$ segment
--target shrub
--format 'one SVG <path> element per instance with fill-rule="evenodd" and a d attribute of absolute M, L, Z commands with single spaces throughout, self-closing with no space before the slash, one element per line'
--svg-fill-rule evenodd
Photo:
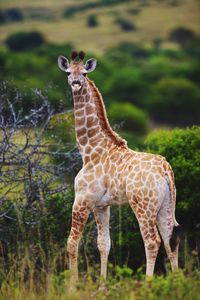
<path fill-rule="evenodd" d="M 116 21 L 116 25 L 117 23 L 123 31 L 132 31 L 136 30 L 136 28 L 135 24 L 128 20 L 122 18 L 118 18 Z"/>
<path fill-rule="evenodd" d="M 151 52 L 147 49 L 138 44 L 128 42 L 124 42 L 119 45 L 118 50 L 120 52 L 124 55 L 124 53 L 126 53 L 132 56 L 132 57 L 140 59 L 140 58 L 144 58 L 144 59 L 149 57 L 150 53 Z"/>
<path fill-rule="evenodd" d="M 28 205 L 22 201 L 10 200 L 4 201 L 4 206 L 1 207 L 1 212 L 8 210 L 9 214 L 8 218 L 1 218 L 1 228 L 5 229 L 0 238 L 0 247 L 3 240 L 8 245 L 9 259 L 11 259 L 14 253 L 18 260 L 21 255 L 21 260 L 28 244 L 29 249 L 29 253 L 32 261 L 34 261 L 34 265 L 37 267 L 39 259 L 41 265 L 45 263 L 49 256 L 54 251 L 61 247 L 65 246 L 67 237 L 70 229 L 72 204 L 73 200 L 73 192 L 70 187 L 66 193 L 58 193 L 55 195 L 46 196 L 43 203 L 35 201 L 30 205 Z"/>
<path fill-rule="evenodd" d="M 137 15 L 141 12 L 140 8 L 134 8 L 130 9 L 127 11 L 128 13 L 133 15 Z"/>
<path fill-rule="evenodd" d="M 153 118 L 159 122 L 182 126 L 189 125 L 196 125 L 200 123 L 199 114 L 200 116 L 200 90 L 197 85 L 190 81 L 186 79 L 182 78 L 162 78 L 154 87 L 154 94 L 149 104 L 149 109 L 152 113 Z"/>
<path fill-rule="evenodd" d="M 13 51 L 24 51 L 31 50 L 40 46 L 44 44 L 45 42 L 43 35 L 41 33 L 32 31 L 34 32 L 27 32 L 29 33 L 23 32 L 19 32 L 11 34 L 6 40 L 6 42 L 5 42 L 9 49 Z"/>
<path fill-rule="evenodd" d="M 200 222 L 199 223 L 200 205 L 200 189 L 199 191 L 200 181 L 200 127 L 195 126 L 195 127 L 185 129 L 176 129 L 169 131 L 160 130 L 152 133 L 148 136 L 145 142 L 148 151 L 164 155 L 171 164 L 174 172 L 177 190 L 177 219 L 186 229 L 195 230 L 193 229 L 199 230 Z"/>
<path fill-rule="evenodd" d="M 23 15 L 19 9 L 15 8 L 10 8 L 12 9 L 3 10 L 5 11 L 1 10 L 0 13 L 0 23 L 12 22 L 16 22 L 24 20 L 23 19 Z"/>
<path fill-rule="evenodd" d="M 143 150 L 144 148 L 144 137 L 136 132 L 135 133 L 133 128 L 133 131 L 119 131 L 120 136 L 126 140 L 129 148 L 136 150 Z"/>
<path fill-rule="evenodd" d="M 94 27 L 98 26 L 97 16 L 93 14 L 94 15 L 89 15 L 87 21 L 87 25 L 90 27 Z"/>
<path fill-rule="evenodd" d="M 1 49 L 0 52 L 0 63 L 1 67 L 0 72 L 0 77 L 1 75 L 4 79 L 5 77 L 6 63 L 8 59 L 8 54 L 6 50 L 7 49 Z"/>
<path fill-rule="evenodd" d="M 121 129 L 134 132 L 135 134 L 140 135 L 146 134 L 148 129 L 148 119 L 146 113 L 132 104 L 128 103 L 112 103 L 108 111 L 108 114 L 111 120 L 116 123 L 120 125 L 121 125 Z"/>
<path fill-rule="evenodd" d="M 190 60 L 188 60 L 184 57 L 176 57 L 177 52 L 171 53 L 173 52 L 169 53 L 166 53 L 164 56 L 161 52 L 161 54 L 152 55 L 148 60 L 145 65 L 143 69 L 143 75 L 145 76 L 145 80 L 147 80 L 150 84 L 152 81 L 153 85 L 161 79 L 168 77 L 177 77 L 181 78 L 185 77 L 188 78 L 193 70 L 194 68 L 194 63 Z"/>
<path fill-rule="evenodd" d="M 171 31 L 169 35 L 169 40 L 170 40 L 179 44 L 180 44 L 180 46 L 184 47 L 193 40 L 195 39 L 196 35 L 193 30 L 187 28 L 181 27 L 180 27 Z"/>
<path fill-rule="evenodd" d="M 87 11 L 94 8 L 101 7 L 102 5 L 102 3 L 98 2 L 88 2 L 90 3 L 85 3 L 73 6 L 71 6 L 65 9 L 64 12 L 63 16 L 64 18 L 68 18 L 73 17 L 76 13 L 81 12 Z"/>
<path fill-rule="evenodd" d="M 124 67 L 118 66 L 119 70 L 112 74 L 112 76 L 108 77 L 105 84 L 105 87 L 104 87 L 107 98 L 113 101 L 129 102 L 140 107 L 144 106 L 143 105 L 144 96 L 147 92 L 148 91 L 148 87 L 146 83 L 143 79 L 141 72 L 138 67 L 132 68 L 128 67 Z"/>
<path fill-rule="evenodd" d="M 197 36 L 194 40 L 190 41 L 191 42 L 187 44 L 184 49 L 186 52 L 187 53 L 194 59 L 196 59 L 196 64 L 199 63 L 200 51 L 200 36 Z"/>
<path fill-rule="evenodd" d="M 49 44 L 45 44 L 41 47 L 36 49 L 34 49 L 34 53 L 38 56 L 40 57 L 42 56 L 46 58 L 48 58 L 48 63 L 49 61 L 50 60 L 51 65 L 55 65 L 55 61 L 57 61 L 58 55 L 61 53 L 66 53 L 69 55 L 73 49 L 72 45 L 70 44 L 64 43 L 66 44 L 51 44 L 47 43 Z"/>
<path fill-rule="evenodd" d="M 52 148 L 56 148 L 53 150 L 57 151 L 58 148 L 64 152 L 66 152 L 75 144 L 74 127 L 73 129 L 74 117 L 73 115 L 70 111 L 69 113 L 65 112 L 67 113 L 56 114 L 53 116 L 47 129 L 46 136 L 53 141 L 55 142 L 53 143 L 52 144 Z"/>
<path fill-rule="evenodd" d="M 184 258 L 181 254 L 181 265 L 185 259 L 184 266 L 185 268 L 191 270 L 198 261 L 199 246 L 200 240 L 200 222 L 199 218 L 200 212 L 200 192 L 199 188 L 200 184 L 200 127 L 194 126 L 196 127 L 189 128 L 185 130 L 181 129 L 175 129 L 172 131 L 167 131 L 161 130 L 154 132 L 148 136 L 145 142 L 148 151 L 161 154 L 165 156 L 172 166 L 175 176 L 175 180 L 177 192 L 176 219 L 183 226 L 187 239 L 184 241 L 188 243 L 184 245 Z M 190 249 L 192 252 L 189 256 Z M 181 243 L 182 247 L 183 243 Z"/>
<path fill-rule="evenodd" d="M 76 8 L 74 7 L 68 7 L 70 8 L 66 8 L 64 11 L 63 16 L 64 18 L 68 18 L 73 17 L 76 12 Z"/>
<path fill-rule="evenodd" d="M 172 60 L 167 57 L 159 55 L 152 55 L 148 60 L 146 63 L 144 70 L 143 68 L 143 73 L 146 79 L 147 80 L 154 83 L 160 79 L 164 77 L 168 77 L 171 75 L 173 68 L 173 64 Z"/>

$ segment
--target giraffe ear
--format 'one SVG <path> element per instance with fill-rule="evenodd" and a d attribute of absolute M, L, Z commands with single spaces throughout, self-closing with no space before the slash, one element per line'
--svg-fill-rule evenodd
<path fill-rule="evenodd" d="M 97 63 L 96 59 L 90 58 L 92 59 L 87 60 L 85 64 L 85 68 L 88 73 L 94 71 L 96 67 Z"/>
<path fill-rule="evenodd" d="M 69 65 L 69 63 L 68 59 L 63 56 L 59 56 L 58 59 L 58 64 L 59 68 L 63 71 L 66 71 Z"/>

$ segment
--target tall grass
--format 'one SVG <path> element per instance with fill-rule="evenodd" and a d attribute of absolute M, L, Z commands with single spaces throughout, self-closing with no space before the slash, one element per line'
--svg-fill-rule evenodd
<path fill-rule="evenodd" d="M 140 269 L 133 276 L 131 270 L 124 266 L 124 268 L 109 266 L 109 272 L 108 279 L 103 285 L 99 283 L 97 268 L 90 269 L 87 273 L 81 273 L 79 281 L 74 289 L 70 286 L 69 281 L 70 275 L 69 271 L 58 271 L 57 265 L 58 261 L 61 257 L 57 256 L 52 259 L 49 264 L 43 263 L 43 267 L 39 267 L 34 263 L 29 255 L 27 250 L 19 262 L 13 258 L 13 262 L 8 271 L 1 269 L 0 274 L 0 281 L 1 285 L 0 292 L 0 300 L 65 300 L 107 299 L 144 300 L 154 300 L 159 299 L 168 300 L 196 300 L 200 299 L 200 270 L 195 270 L 188 274 L 181 269 L 176 273 L 169 273 L 166 277 L 158 276 L 146 280 Z"/>

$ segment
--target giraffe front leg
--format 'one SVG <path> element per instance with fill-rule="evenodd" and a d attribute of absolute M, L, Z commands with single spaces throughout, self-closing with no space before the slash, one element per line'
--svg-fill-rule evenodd
<path fill-rule="evenodd" d="M 101 278 L 106 279 L 107 275 L 107 267 L 108 257 L 110 250 L 111 243 L 110 238 L 109 226 L 110 212 L 110 207 L 108 206 L 104 208 L 96 208 L 93 210 L 96 222 L 97 223 L 98 237 L 97 243 L 100 254 L 101 260 Z"/>
<path fill-rule="evenodd" d="M 67 245 L 67 249 L 69 260 L 69 268 L 71 272 L 71 282 L 72 284 L 76 281 L 78 280 L 78 261 L 77 263 L 78 255 L 78 247 L 81 235 L 83 231 L 86 222 L 91 211 L 87 204 L 87 201 L 85 201 L 85 197 L 76 197 L 73 207 L 72 212 L 72 221 L 71 230 L 68 238 Z"/>

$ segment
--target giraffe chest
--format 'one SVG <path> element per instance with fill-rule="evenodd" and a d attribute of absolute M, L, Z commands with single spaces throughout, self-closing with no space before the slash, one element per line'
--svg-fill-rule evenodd
<path fill-rule="evenodd" d="M 98 204 L 98 206 L 105 207 L 105 206 L 118 205 L 123 205 L 127 203 L 128 201 L 125 191 L 121 190 L 115 190 L 109 189 L 105 191 L 105 193 L 100 200 Z"/>
<path fill-rule="evenodd" d="M 103 207 L 113 205 L 122 205 L 127 203 L 127 198 L 126 194 L 125 181 L 118 175 L 116 171 L 111 174 L 108 170 L 103 168 L 101 164 L 97 164 L 95 167 L 89 170 L 83 168 L 77 176 L 75 182 L 75 191 L 79 193 L 87 195 L 87 194 L 92 195 L 96 206 L 100 206 Z"/>
<path fill-rule="evenodd" d="M 114 173 L 113 176 L 109 176 L 111 175 L 105 173 L 105 174 L 102 179 L 103 179 L 102 182 L 103 193 L 99 199 L 97 205 L 102 207 L 114 205 L 121 205 L 126 204 L 128 200 L 127 199 L 125 185 L 124 179 L 123 181 L 121 177 L 115 175 Z"/>

